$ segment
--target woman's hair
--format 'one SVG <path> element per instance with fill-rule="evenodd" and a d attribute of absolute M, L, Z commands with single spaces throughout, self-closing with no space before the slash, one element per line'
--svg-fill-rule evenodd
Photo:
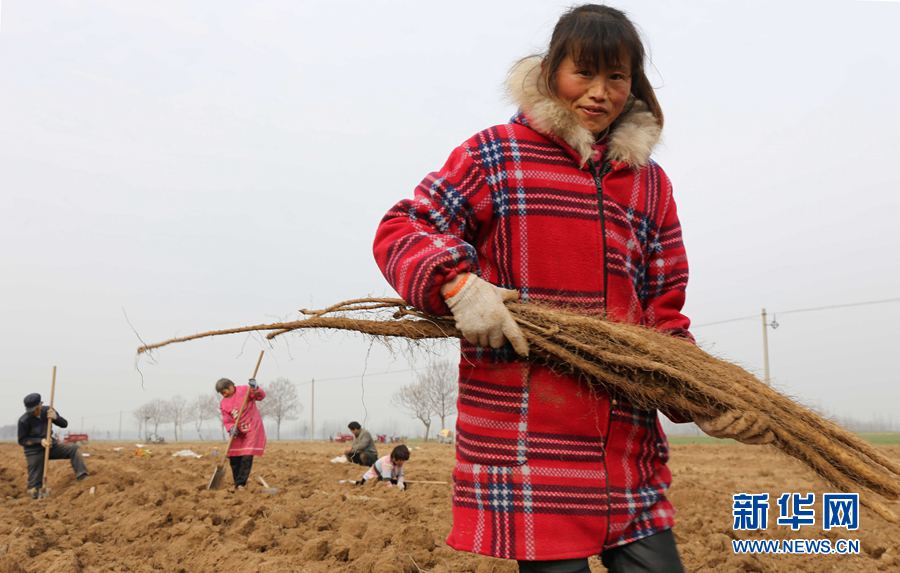
<path fill-rule="evenodd" d="M 662 127 L 663 123 L 662 110 L 644 70 L 645 50 L 636 28 L 623 12 L 606 5 L 586 4 L 572 8 L 561 16 L 554 29 L 547 52 L 543 59 L 541 82 L 549 94 L 556 94 L 556 74 L 563 60 L 569 55 L 580 66 L 597 73 L 607 67 L 621 65 L 625 56 L 629 60 L 632 79 L 631 93 L 636 98 L 644 102 Z"/>
<path fill-rule="evenodd" d="M 226 388 L 235 386 L 234 384 L 230 379 L 222 378 L 217 381 L 215 385 L 215 389 L 217 393 L 222 393 Z"/>
<path fill-rule="evenodd" d="M 361 425 L 356 421 L 351 421 L 348 425 L 348 429 L 353 430 L 361 429 Z"/>
<path fill-rule="evenodd" d="M 410 456 L 410 452 L 407 446 L 402 444 L 395 447 L 390 454 L 391 460 L 395 461 L 399 461 L 401 460 L 405 461 L 409 460 Z"/>

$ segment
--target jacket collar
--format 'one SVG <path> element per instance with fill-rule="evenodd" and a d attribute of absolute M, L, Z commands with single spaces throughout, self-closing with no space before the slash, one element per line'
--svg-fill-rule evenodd
<path fill-rule="evenodd" d="M 541 57 L 533 56 L 518 61 L 510 71 L 506 84 L 508 95 L 526 117 L 530 126 L 541 133 L 561 139 L 576 152 L 582 166 L 590 159 L 593 150 L 594 136 L 590 131 L 579 124 L 574 114 L 556 99 L 541 92 L 538 82 L 540 73 Z M 661 129 L 656 119 L 643 101 L 635 100 L 633 105 L 616 121 L 608 138 L 608 158 L 638 167 L 648 164 L 652 149 L 660 139 Z"/>

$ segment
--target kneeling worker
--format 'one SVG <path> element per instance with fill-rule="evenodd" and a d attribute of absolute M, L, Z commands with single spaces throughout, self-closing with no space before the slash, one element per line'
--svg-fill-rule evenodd
<path fill-rule="evenodd" d="M 81 480 L 89 475 L 77 445 L 73 444 L 60 444 L 53 440 L 51 444 L 46 441 L 47 423 L 48 417 L 57 427 L 66 428 L 69 423 L 52 408 L 43 405 L 40 394 L 32 393 L 25 397 L 24 404 L 27 411 L 20 418 L 18 422 L 18 443 L 23 446 L 27 464 L 28 478 L 28 492 L 34 498 L 38 497 L 40 489 L 43 485 L 44 455 L 46 447 L 50 447 L 49 459 L 70 459 L 77 480 Z"/>
<path fill-rule="evenodd" d="M 348 424 L 348 427 L 354 436 L 350 446 L 344 453 L 348 461 L 363 466 L 370 466 L 378 459 L 378 455 L 374 440 L 368 430 L 363 429 L 358 422 L 353 421 Z"/>

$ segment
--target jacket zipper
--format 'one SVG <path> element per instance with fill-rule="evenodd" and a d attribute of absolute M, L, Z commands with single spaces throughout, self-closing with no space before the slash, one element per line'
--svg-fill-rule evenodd
<path fill-rule="evenodd" d="M 607 448 L 613 413 L 617 401 L 612 394 L 609 400 L 609 412 L 606 431 L 603 440 L 603 464 L 605 476 L 605 487 L 607 503 L 607 525 L 603 543 L 604 549 L 609 540 L 609 534 L 611 527 L 611 500 L 610 481 L 607 462 Z"/>
<path fill-rule="evenodd" d="M 611 171 L 611 164 L 608 160 L 604 160 L 600 167 L 599 171 L 595 168 L 595 164 L 590 160 L 589 164 L 596 189 L 601 228 L 603 270 L 602 275 L 603 311 L 607 310 L 607 287 L 608 283 L 607 264 L 607 246 L 605 228 L 605 217 L 603 205 L 603 197 L 602 178 Z M 604 481 L 607 503 L 607 526 L 603 544 L 604 548 L 609 540 L 609 534 L 611 527 L 611 500 L 610 481 L 607 460 L 607 448 L 613 413 L 613 409 L 616 403 L 614 396 L 610 395 L 609 402 L 609 411 L 606 430 L 602 440 L 603 448 L 603 458 Z"/>
<path fill-rule="evenodd" d="M 599 171 L 595 167 L 594 162 L 589 162 L 589 166 L 591 170 L 596 190 L 601 229 L 602 251 L 602 279 L 603 309 L 605 313 L 607 307 L 607 288 L 608 282 L 607 259 L 607 242 L 605 228 L 605 217 L 603 205 L 603 197 L 602 178 L 608 174 L 611 170 L 611 163 L 606 159 L 601 165 Z"/>

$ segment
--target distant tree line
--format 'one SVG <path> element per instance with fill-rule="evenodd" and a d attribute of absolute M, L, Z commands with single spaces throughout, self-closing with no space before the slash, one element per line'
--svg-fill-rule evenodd
<path fill-rule="evenodd" d="M 17 425 L 13 424 L 12 425 L 0 426 L 0 440 L 17 440 Z"/>

